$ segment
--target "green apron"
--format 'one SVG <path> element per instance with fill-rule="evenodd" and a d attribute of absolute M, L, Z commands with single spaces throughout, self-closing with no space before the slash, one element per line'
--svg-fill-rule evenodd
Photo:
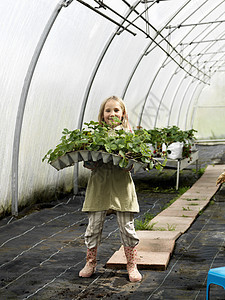
<path fill-rule="evenodd" d="M 112 210 L 126 212 L 139 212 L 139 207 L 136 193 L 134 183 L 131 176 L 130 172 L 126 171 L 118 166 L 114 166 L 112 162 L 106 164 L 102 162 L 98 162 L 98 165 L 92 172 L 88 182 L 85 199 L 82 211 L 95 211 Z"/>

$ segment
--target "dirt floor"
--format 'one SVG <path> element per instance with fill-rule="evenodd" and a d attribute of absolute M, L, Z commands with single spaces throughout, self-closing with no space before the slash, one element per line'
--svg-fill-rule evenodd
<path fill-rule="evenodd" d="M 113 270 L 105 268 L 105 264 L 114 252 L 120 248 L 120 240 L 115 215 L 107 216 L 104 227 L 101 245 L 98 252 L 98 265 L 96 273 L 90 278 L 79 278 L 78 273 L 85 263 L 85 255 L 84 234 L 87 224 L 87 215 L 81 211 L 85 191 L 81 191 L 79 195 L 68 197 L 47 205 L 36 205 L 34 212 L 24 215 L 21 211 L 21 219 L 16 219 L 9 217 L 0 220 L 0 299 L 36 299 L 40 300 L 75 299 L 160 299 L 167 300 L 180 299 L 184 300 L 195 299 L 201 300 L 205 299 L 207 274 L 209 269 L 225 265 L 225 184 L 214 196 L 208 206 L 198 217 L 189 230 L 177 239 L 175 248 L 166 271 L 141 270 L 144 279 L 139 283 L 129 283 L 126 270 Z M 140 213 L 135 216 L 139 221 L 147 211 L 155 216 L 187 187 L 191 186 L 199 177 L 195 170 L 196 166 L 193 164 L 186 170 L 181 171 L 180 178 L 180 187 L 178 191 L 174 190 L 176 175 L 173 170 L 166 170 L 160 175 L 154 172 L 140 172 L 133 176 L 137 190 L 140 207 Z M 199 164 L 200 172 L 208 164 L 225 164 L 225 145 L 218 145 L 214 146 L 198 146 L 200 155 Z M 211 286 L 211 299 L 225 299 L 225 292 L 221 287 Z"/>

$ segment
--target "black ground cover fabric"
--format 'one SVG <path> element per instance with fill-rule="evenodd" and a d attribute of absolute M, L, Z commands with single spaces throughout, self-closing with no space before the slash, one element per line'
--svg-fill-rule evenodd
<path fill-rule="evenodd" d="M 210 268 L 225 266 L 225 186 L 222 185 L 208 206 L 198 217 L 189 229 L 177 239 L 174 251 L 166 271 L 141 270 L 143 277 L 142 283 L 129 283 L 126 270 L 111 270 L 105 268 L 105 263 L 120 246 L 120 239 L 115 215 L 107 216 L 103 231 L 102 242 L 98 252 L 98 265 L 96 273 L 90 278 L 79 278 L 78 273 L 85 262 L 85 255 L 84 234 L 87 223 L 87 215 L 81 211 L 85 190 L 76 196 L 70 196 L 50 204 L 45 207 L 36 205 L 33 211 L 17 220 L 9 217 L 0 220 L 0 299 L 69 299 L 159 299 L 168 300 L 205 299 L 207 273 Z M 141 172 L 133 176 L 136 185 L 140 206 L 140 213 L 134 217 L 141 220 L 146 212 L 156 216 L 172 199 L 179 195 L 175 188 L 175 176 L 174 171 L 169 170 L 161 174 Z M 208 164 L 225 163 L 225 145 L 218 145 L 214 146 L 198 146 L 200 152 L 199 167 L 203 168 Z M 194 171 L 195 163 L 185 170 L 180 173 L 180 188 L 192 185 L 198 178 Z M 211 299 L 225 299 L 225 292 L 221 287 L 211 286 Z"/>

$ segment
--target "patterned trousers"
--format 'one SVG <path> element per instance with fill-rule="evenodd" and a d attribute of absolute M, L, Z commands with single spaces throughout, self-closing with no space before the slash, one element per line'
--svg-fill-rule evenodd
<path fill-rule="evenodd" d="M 103 226 L 105 219 L 107 211 L 101 211 L 97 212 L 88 212 L 88 214 L 89 221 L 85 234 L 85 241 L 86 247 L 90 249 L 94 247 L 99 246 L 101 241 Z M 122 212 L 118 211 L 116 212 L 117 218 L 117 222 L 119 227 L 120 233 L 121 241 L 123 245 L 129 247 L 133 247 L 137 245 L 139 241 L 139 239 L 136 233 L 134 225 L 134 220 L 133 213 L 131 212 Z"/>

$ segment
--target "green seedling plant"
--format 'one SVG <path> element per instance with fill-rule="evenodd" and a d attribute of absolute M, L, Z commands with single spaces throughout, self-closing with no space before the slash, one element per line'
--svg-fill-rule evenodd
<path fill-rule="evenodd" d="M 187 208 L 183 207 L 181 208 L 185 211 L 191 211 L 191 210 L 188 206 Z"/>
<path fill-rule="evenodd" d="M 185 131 L 176 126 L 167 126 L 169 127 L 161 128 L 156 128 L 148 130 L 149 135 L 150 134 L 151 138 L 149 142 L 150 143 L 155 147 L 155 152 L 154 150 L 156 156 L 161 156 L 162 148 L 162 144 L 164 143 L 167 147 L 171 144 L 175 142 L 179 142 L 183 143 L 183 151 L 182 155 L 184 158 L 188 158 L 191 160 L 192 151 L 192 147 L 194 144 L 196 139 L 195 134 L 197 132 L 195 129 L 185 130 Z M 166 157 L 166 153 L 162 153 L 165 155 Z M 170 150 L 168 150 L 169 154 Z"/>
<path fill-rule="evenodd" d="M 179 188 L 178 193 L 178 194 L 175 198 L 171 199 L 167 204 L 163 205 L 165 206 L 161 209 L 164 210 L 174 203 L 179 197 L 187 191 L 190 187 L 186 186 L 184 187 Z"/>
<path fill-rule="evenodd" d="M 154 231 L 155 230 L 162 231 L 175 231 L 176 227 L 176 225 L 171 224 L 173 225 L 171 225 L 167 223 L 167 228 L 163 227 L 155 227 Z"/>
<path fill-rule="evenodd" d="M 158 222 L 149 223 L 151 224 L 143 222 L 140 220 L 136 220 L 135 223 L 135 228 L 137 231 L 140 230 L 153 230 L 153 228 L 156 224 Z"/>
<path fill-rule="evenodd" d="M 197 168 L 199 169 L 193 168 L 192 171 L 199 179 L 204 173 L 206 168 L 206 167 L 202 168 Z"/>
<path fill-rule="evenodd" d="M 143 221 L 142 219 L 140 220 L 136 219 L 135 222 L 135 226 L 136 230 L 153 230 L 154 225 L 158 222 L 154 223 L 150 223 L 152 224 L 148 223 L 153 219 L 154 216 L 148 213 L 146 213 L 145 212 L 144 217 Z"/>
<path fill-rule="evenodd" d="M 157 227 L 153 229 L 156 231 L 166 231 L 168 230 L 164 227 Z"/>
<path fill-rule="evenodd" d="M 173 225 L 171 225 L 167 223 L 168 232 L 169 231 L 175 231 L 176 227 L 176 225 L 171 224 Z"/>
<path fill-rule="evenodd" d="M 198 213 L 200 216 L 203 212 L 203 209 L 200 209 Z"/>
<path fill-rule="evenodd" d="M 82 150 L 96 151 L 100 151 L 118 155 L 122 157 L 119 163 L 120 167 L 125 168 L 128 164 L 129 159 L 133 159 L 139 162 L 146 164 L 146 170 L 150 170 L 154 168 L 161 171 L 166 164 L 167 160 L 166 157 L 166 153 L 162 151 L 162 144 L 165 143 L 167 145 L 175 141 L 184 141 L 189 146 L 194 139 L 194 134 L 195 130 L 183 131 L 175 126 L 163 128 L 162 129 L 156 128 L 149 130 L 144 129 L 140 127 L 132 132 L 126 132 L 122 129 L 116 130 L 118 129 L 113 130 L 112 127 L 103 122 L 103 124 L 93 121 L 83 124 L 87 127 L 81 129 L 69 130 L 65 127 L 62 132 L 62 136 L 59 143 L 55 148 L 49 150 L 42 160 L 51 163 L 60 157 L 70 152 Z M 113 121 L 116 126 L 121 121 L 115 116 Z M 162 163 L 157 160 L 157 157 L 164 158 L 164 162 Z M 151 152 L 149 145 L 152 144 L 155 150 Z M 191 153 L 188 154 L 190 157 Z"/>
<path fill-rule="evenodd" d="M 109 153 L 118 155 L 122 157 L 121 161 L 119 163 L 120 167 L 125 168 L 128 164 L 129 159 L 133 159 L 139 162 L 146 164 L 146 170 L 150 170 L 154 167 L 158 170 L 162 170 L 166 163 L 166 160 L 161 164 L 153 155 L 147 144 L 150 138 L 148 132 L 144 130 L 139 131 L 135 133 L 125 131 L 121 129 L 117 130 L 112 130 L 112 128 L 106 124 L 101 125 L 97 122 L 92 121 L 84 124 L 88 127 L 81 130 L 78 129 L 71 131 L 66 128 L 62 131 L 62 136 L 59 143 L 54 150 L 50 149 L 41 161 L 47 160 L 48 163 L 51 163 L 68 152 L 83 150 L 108 152 Z M 115 117 L 114 119 L 117 124 L 119 119 Z"/>

